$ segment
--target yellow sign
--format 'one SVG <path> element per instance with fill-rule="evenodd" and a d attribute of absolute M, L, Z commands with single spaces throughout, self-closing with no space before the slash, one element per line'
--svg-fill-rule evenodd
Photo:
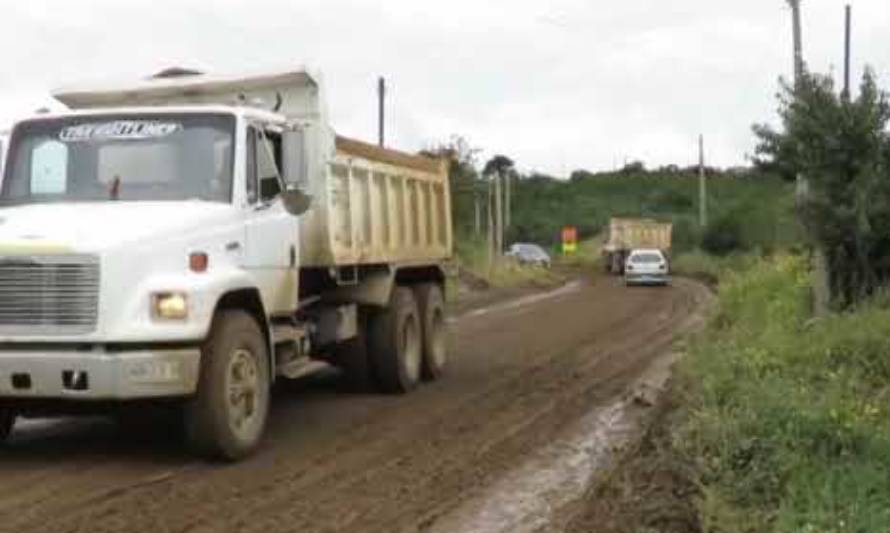
<path fill-rule="evenodd" d="M 577 228 L 573 226 L 567 226 L 562 229 L 562 250 L 564 255 L 574 255 L 577 251 Z"/>

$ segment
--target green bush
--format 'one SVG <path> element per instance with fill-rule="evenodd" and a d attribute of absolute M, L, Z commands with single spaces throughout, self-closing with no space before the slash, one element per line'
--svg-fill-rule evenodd
<path fill-rule="evenodd" d="M 743 235 L 742 224 L 738 217 L 731 215 L 726 215 L 717 219 L 706 227 L 701 239 L 701 245 L 702 249 L 709 253 L 719 256 L 724 256 L 734 252 L 744 251 L 748 248 Z"/>
<path fill-rule="evenodd" d="M 726 275 L 721 283 L 718 311 L 704 335 L 691 343 L 689 356 L 681 363 L 677 378 L 685 401 L 680 423 L 674 433 L 675 449 L 695 465 L 702 489 L 698 507 L 704 531 L 723 532 L 873 532 L 890 531 L 890 369 L 890 314 L 885 305 L 865 305 L 856 311 L 812 322 L 809 313 L 809 276 L 802 258 L 783 256 L 776 260 L 757 260 L 744 272 Z"/>
<path fill-rule="evenodd" d="M 809 192 L 803 199 L 800 210 L 803 225 L 810 240 L 818 244 L 826 259 L 832 302 L 837 309 L 844 309 L 871 295 L 890 281 L 890 234 L 887 230 L 890 219 L 890 189 L 887 184 L 890 173 L 890 95 L 878 87 L 876 73 L 867 68 L 855 99 L 838 91 L 831 76 L 804 73 L 793 87 L 785 86 L 780 96 L 779 114 L 782 120 L 782 130 L 775 130 L 768 126 L 754 126 L 760 141 L 757 152 L 762 164 L 791 170 L 807 178 Z"/>

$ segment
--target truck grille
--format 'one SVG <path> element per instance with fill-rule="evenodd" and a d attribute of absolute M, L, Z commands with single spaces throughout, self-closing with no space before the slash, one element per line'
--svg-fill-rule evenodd
<path fill-rule="evenodd" d="M 65 255 L 61 256 L 28 256 L 0 257 L 0 334 L 22 334 L 63 335 L 89 333 L 96 329 L 100 272 L 98 257 L 86 255 Z"/>

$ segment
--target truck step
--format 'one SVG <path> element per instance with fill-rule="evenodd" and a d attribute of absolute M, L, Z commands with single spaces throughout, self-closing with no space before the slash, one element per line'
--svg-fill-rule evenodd
<path fill-rule="evenodd" d="M 278 366 L 277 371 L 277 375 L 290 379 L 294 379 L 314 373 L 326 368 L 331 368 L 329 364 L 319 361 L 310 359 L 307 357 L 299 358 Z"/>

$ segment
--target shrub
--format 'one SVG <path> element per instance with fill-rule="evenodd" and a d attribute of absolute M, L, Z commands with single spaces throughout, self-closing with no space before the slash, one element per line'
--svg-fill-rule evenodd
<path fill-rule="evenodd" d="M 704 531 L 793 532 L 890 531 L 890 411 L 886 408 L 890 391 L 890 312 L 880 304 L 864 304 L 855 312 L 833 315 L 815 322 L 810 320 L 808 273 L 801 258 L 784 256 L 772 261 L 758 260 L 743 272 L 726 276 L 721 282 L 719 312 L 705 333 L 691 343 L 689 355 L 680 365 L 678 390 L 684 391 L 685 407 L 674 435 L 674 449 L 694 463 L 702 490 L 698 507 Z"/>
<path fill-rule="evenodd" d="M 807 177 L 810 189 L 800 209 L 803 222 L 811 241 L 817 244 L 825 254 L 833 303 L 838 308 L 849 307 L 890 281 L 890 239 L 887 229 L 890 224 L 890 189 L 886 186 L 890 173 L 890 137 L 887 130 L 890 119 L 890 97 L 877 87 L 875 74 L 868 69 L 863 78 L 858 97 L 854 99 L 838 94 L 831 77 L 805 73 L 794 88 L 786 86 L 780 100 L 780 112 L 784 131 L 778 132 L 767 126 L 755 126 L 755 133 L 761 138 L 757 153 L 767 164 L 792 170 Z"/>
<path fill-rule="evenodd" d="M 730 253 L 735 252 L 743 251 L 747 249 L 743 236 L 743 232 L 741 223 L 738 218 L 732 215 L 726 215 L 717 219 L 707 226 L 702 236 L 701 243 L 702 249 L 712 254 L 719 256 L 724 256 Z"/>

